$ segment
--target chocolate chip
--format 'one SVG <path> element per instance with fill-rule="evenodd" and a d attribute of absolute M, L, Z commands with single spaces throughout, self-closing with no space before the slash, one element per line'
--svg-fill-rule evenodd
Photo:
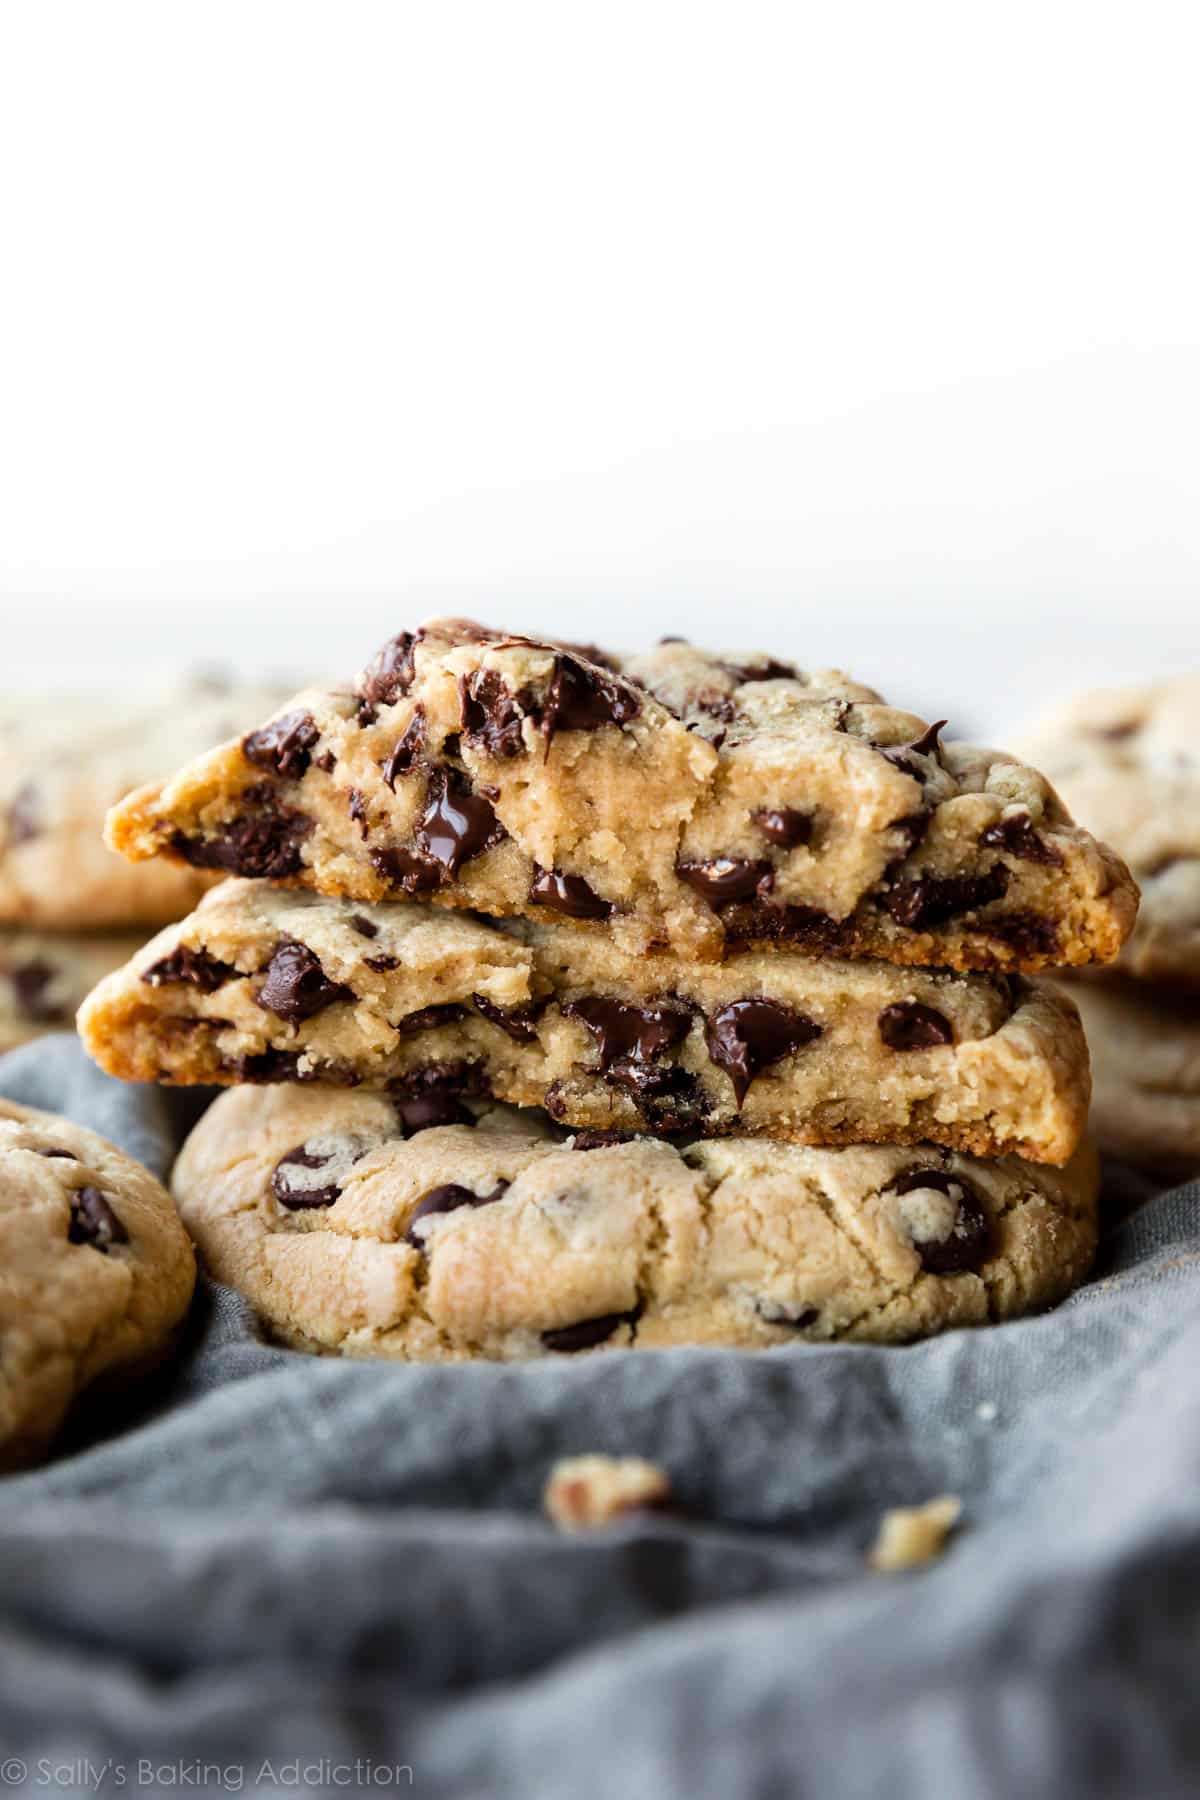
<path fill-rule="evenodd" d="M 981 908 L 1003 897 L 1007 890 L 1009 877 L 1003 865 L 998 864 L 981 876 L 942 877 L 924 876 L 899 882 L 886 894 L 884 903 L 892 918 L 899 924 L 913 930 L 924 930 L 941 924 L 956 916 Z"/>
<path fill-rule="evenodd" d="M 546 1330 L 541 1333 L 542 1344 L 548 1351 L 568 1353 L 586 1350 L 605 1342 L 624 1324 L 634 1328 L 643 1308 L 639 1304 L 629 1311 L 599 1316 L 579 1321 L 567 1326 Z"/>
<path fill-rule="evenodd" d="M 1025 811 L 1013 813 L 997 821 L 983 831 L 979 840 L 982 845 L 1002 849 L 1022 860 L 1050 866 L 1061 866 L 1063 859 L 1058 849 L 1041 838 L 1033 828 L 1029 813 Z"/>
<path fill-rule="evenodd" d="M 950 1022 L 937 1010 L 920 1003 L 910 1001 L 894 1003 L 882 1009 L 878 1017 L 878 1026 L 881 1039 L 888 1048 L 898 1051 L 916 1050 L 953 1043 L 954 1035 Z"/>
<path fill-rule="evenodd" d="M 748 665 L 741 665 L 730 662 L 724 662 L 719 665 L 738 683 L 743 684 L 780 679 L 797 679 L 797 673 L 794 666 L 771 658 L 767 658 L 760 662 Z"/>
<path fill-rule="evenodd" d="M 408 691 L 414 676 L 414 650 L 420 634 L 401 632 L 385 644 L 376 654 L 364 672 L 358 692 L 367 709 L 393 704 Z"/>
<path fill-rule="evenodd" d="M 242 752 L 248 761 L 288 779 L 296 779 L 304 775 L 310 763 L 312 750 L 320 739 L 320 731 L 308 711 L 294 710 L 281 716 L 260 729 L 247 734 L 242 740 Z"/>
<path fill-rule="evenodd" d="M 269 1049 L 258 1053 L 246 1053 L 222 1061 L 222 1069 L 233 1076 L 235 1083 L 255 1085 L 279 1082 L 296 1082 L 311 1081 L 319 1078 L 313 1073 L 301 1073 L 299 1069 L 300 1052 Z"/>
<path fill-rule="evenodd" d="M 307 1182 L 304 1172 L 319 1171 L 328 1167 L 334 1160 L 333 1153 L 315 1154 L 302 1145 L 286 1153 L 276 1165 L 272 1173 L 270 1185 L 277 1202 L 289 1210 L 305 1210 L 329 1207 L 340 1197 L 341 1187 L 335 1182 L 324 1184 Z"/>
<path fill-rule="evenodd" d="M 68 1242 L 89 1245 L 106 1255 L 113 1244 L 129 1243 L 128 1233 L 107 1199 L 97 1188 L 89 1185 L 76 1190 L 69 1195 L 70 1219 L 68 1230 Z"/>
<path fill-rule="evenodd" d="M 426 804 L 417 824 L 415 836 L 420 849 L 442 867 L 452 879 L 465 862 L 501 841 L 508 835 L 487 799 L 471 790 L 464 777 L 449 768 L 440 767 L 430 770 Z"/>
<path fill-rule="evenodd" d="M 352 787 L 348 792 L 348 810 L 351 820 L 358 825 L 360 834 L 364 842 L 369 838 L 369 825 L 367 817 L 367 800 L 361 791 Z"/>
<path fill-rule="evenodd" d="M 313 758 L 313 766 L 327 773 L 332 771 L 336 765 L 336 757 L 332 750 L 326 749 Z"/>
<path fill-rule="evenodd" d="M 429 1191 L 419 1200 L 409 1214 L 407 1226 L 403 1234 L 404 1241 L 418 1249 L 424 1250 L 427 1246 L 424 1235 L 417 1235 L 414 1229 L 418 1221 L 429 1216 L 448 1213 L 466 1206 L 474 1208 L 485 1206 L 501 1199 L 511 1183 L 501 1179 L 489 1194 L 481 1195 L 459 1184 L 444 1184 Z"/>
<path fill-rule="evenodd" d="M 1110 741 L 1118 741 L 1126 739 L 1136 734 L 1140 728 L 1140 720 L 1125 720 L 1102 726 L 1092 726 L 1088 728 L 1088 735 Z"/>
<path fill-rule="evenodd" d="M 731 1077 L 739 1109 L 755 1076 L 766 1067 L 821 1036 L 822 1028 L 814 1020 L 779 1002 L 759 997 L 749 997 L 726 1004 L 709 1017 L 706 1027 L 706 1042 L 710 1060 Z"/>
<path fill-rule="evenodd" d="M 396 776 L 410 772 L 416 759 L 423 753 L 427 739 L 427 722 L 424 709 L 418 705 L 414 711 L 408 725 L 381 766 L 382 780 L 394 793 Z"/>
<path fill-rule="evenodd" d="M 623 725 L 641 712 L 641 702 L 635 689 L 623 681 L 568 654 L 562 654 L 557 659 L 542 710 L 542 725 L 548 741 L 558 730 L 591 731 L 610 724 Z"/>
<path fill-rule="evenodd" d="M 6 971 L 18 1012 L 30 1022 L 49 1024 L 61 1022 L 66 1016 L 63 1006 L 50 998 L 48 991 L 59 971 L 51 964 L 41 959 L 34 959 L 27 963 L 11 967 Z"/>
<path fill-rule="evenodd" d="M 852 934 L 848 922 L 838 922 L 819 909 L 793 904 L 778 904 L 763 896 L 750 904 L 736 904 L 727 910 L 723 918 L 727 942 L 730 946 L 759 941 L 780 943 L 810 951 L 851 952 L 853 947 Z"/>
<path fill-rule="evenodd" d="M 574 919 L 606 919 L 613 910 L 613 905 L 596 894 L 583 877 L 545 870 L 534 864 L 534 873 L 529 892 L 530 904 L 545 906 Z"/>
<path fill-rule="evenodd" d="M 439 863 L 420 852 L 403 848 L 388 849 L 374 848 L 369 853 L 370 862 L 383 880 L 411 895 L 427 892 L 439 886 L 443 878 L 443 871 Z"/>
<path fill-rule="evenodd" d="M 956 1209 L 946 1231 L 930 1232 L 928 1228 L 933 1221 L 920 1219 L 912 1209 L 902 1209 L 902 1216 L 924 1268 L 932 1274 L 945 1275 L 978 1268 L 991 1248 L 991 1229 L 975 1189 L 966 1179 L 947 1170 L 914 1167 L 901 1173 L 890 1185 L 891 1190 L 902 1197 L 921 1190 L 931 1190 L 949 1197 Z"/>
<path fill-rule="evenodd" d="M 647 1063 L 629 1059 L 612 1064 L 604 1078 L 611 1083 L 625 1087 L 633 1096 L 643 1119 L 657 1132 L 663 1134 L 691 1130 L 712 1108 L 697 1076 L 678 1065 Z"/>
<path fill-rule="evenodd" d="M 401 1035 L 408 1035 L 454 1022 L 465 1015 L 466 1007 L 456 1003 L 446 1003 L 427 1006 L 402 1017 L 394 1026 Z"/>
<path fill-rule="evenodd" d="M 932 756 L 936 762 L 941 760 L 940 732 L 946 727 L 947 720 L 942 719 L 929 726 L 917 739 L 906 745 L 890 747 L 876 746 L 882 755 L 895 766 L 918 780 L 925 779 L 925 773 L 920 766 L 911 760 L 916 755 Z"/>
<path fill-rule="evenodd" d="M 474 1116 L 461 1103 L 464 1096 L 477 1097 L 487 1092 L 482 1073 L 477 1064 L 460 1062 L 436 1064 L 409 1071 L 390 1082 L 388 1088 L 404 1137 L 430 1127 L 454 1124 L 474 1125 Z"/>
<path fill-rule="evenodd" d="M 475 1007 L 482 1017 L 496 1025 L 516 1041 L 523 1042 L 533 1041 L 536 1037 L 536 1021 L 545 1007 L 545 1002 L 517 1008 L 502 1008 L 479 994 L 473 994 L 472 999 Z"/>
<path fill-rule="evenodd" d="M 352 989 L 328 979 L 319 960 L 309 947 L 290 938 L 283 938 L 277 944 L 266 971 L 266 978 L 254 995 L 258 1005 L 291 1023 L 301 1023 L 336 1002 L 354 1000 Z"/>
<path fill-rule="evenodd" d="M 749 899 L 759 890 L 759 884 L 773 875 L 772 865 L 768 862 L 723 857 L 705 861 L 680 861 L 676 863 L 676 874 L 715 909 L 732 903 Z"/>
<path fill-rule="evenodd" d="M 811 841 L 815 819 L 814 813 L 783 807 L 759 809 L 752 813 L 752 818 L 758 828 L 772 843 L 787 849 L 808 845 Z"/>
<path fill-rule="evenodd" d="M 521 704 L 522 697 L 515 696 L 495 670 L 477 669 L 460 679 L 463 729 L 468 741 L 494 756 L 506 758 L 521 754 L 525 749 L 523 726 L 529 710 Z"/>
<path fill-rule="evenodd" d="M 565 1003 L 561 1009 L 565 1016 L 579 1019 L 588 1029 L 597 1044 L 601 1069 L 607 1070 L 616 1062 L 631 1059 L 641 1062 L 651 1061 L 675 1045 L 686 1035 L 691 1019 L 690 1011 L 679 1005 L 661 1002 L 643 1006 L 596 995 Z"/>
<path fill-rule="evenodd" d="M 987 923 L 987 937 L 1009 946 L 1019 957 L 1053 963 L 1059 950 L 1058 927 L 1054 921 L 1031 913 L 1017 913 Z"/>
<path fill-rule="evenodd" d="M 192 839 L 181 833 L 174 834 L 170 844 L 175 853 L 194 866 L 219 869 L 249 877 L 281 881 L 301 869 L 301 843 L 313 830 L 314 820 L 304 812 L 279 804 L 269 789 L 261 786 L 245 790 L 240 798 L 258 810 L 234 819 L 207 838 Z"/>
<path fill-rule="evenodd" d="M 767 1323 L 796 1331 L 808 1330 L 820 1317 L 819 1309 L 815 1307 L 806 1307 L 795 1313 L 789 1313 L 772 1302 L 760 1303 L 757 1309 L 760 1317 Z"/>
<path fill-rule="evenodd" d="M 636 1134 L 631 1132 L 607 1129 L 589 1129 L 575 1132 L 568 1148 L 574 1151 L 584 1152 L 628 1142 L 635 1140 Z"/>
<path fill-rule="evenodd" d="M 400 966 L 400 959 L 393 955 L 381 953 L 373 956 L 364 956 L 363 961 L 364 966 L 381 973 L 391 972 Z"/>
<path fill-rule="evenodd" d="M 348 922 L 353 929 L 360 935 L 369 939 L 377 938 L 379 929 L 378 925 L 364 915 L 360 914 L 354 914 L 349 917 Z"/>
<path fill-rule="evenodd" d="M 737 707 L 731 696 L 714 690 L 702 690 L 693 697 L 693 706 L 724 725 L 730 725 L 737 716 Z M 723 742 L 724 734 L 719 734 Z"/>
<path fill-rule="evenodd" d="M 237 968 L 212 957 L 205 949 L 178 945 L 176 949 L 144 971 L 140 980 L 153 987 L 179 983 L 192 986 L 202 993 L 212 993 L 228 981 L 239 976 Z"/>
<path fill-rule="evenodd" d="M 9 844 L 14 846 L 37 837 L 42 830 L 38 789 L 32 782 L 26 782 L 18 790 L 9 806 L 7 817 Z"/>

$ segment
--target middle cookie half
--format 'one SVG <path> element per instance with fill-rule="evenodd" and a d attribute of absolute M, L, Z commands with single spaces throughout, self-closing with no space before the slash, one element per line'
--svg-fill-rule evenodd
<path fill-rule="evenodd" d="M 817 961 L 772 950 L 701 965 L 671 953 L 629 958 L 603 931 L 513 921 L 502 925 L 411 903 L 367 905 L 235 879 L 212 891 L 188 919 L 163 931 L 93 993 L 79 1015 L 85 1045 L 104 1069 L 123 1078 L 188 1084 L 302 1081 L 381 1088 L 450 1120 L 462 1096 L 488 1094 L 522 1106 L 540 1105 L 571 1128 L 768 1136 L 815 1145 L 930 1142 L 984 1156 L 1012 1154 L 1065 1165 L 1082 1135 L 1090 1089 L 1086 1044 L 1073 1003 L 1054 988 L 1022 980 L 861 962 Z"/>

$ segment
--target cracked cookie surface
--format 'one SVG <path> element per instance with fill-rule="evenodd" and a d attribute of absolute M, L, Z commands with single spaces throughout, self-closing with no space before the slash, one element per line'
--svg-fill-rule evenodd
<path fill-rule="evenodd" d="M 1 1467 L 30 1462 L 47 1449 L 76 1395 L 101 1375 L 146 1361 L 161 1351 L 187 1308 L 196 1276 L 192 1249 L 169 1196 L 149 1172 L 96 1134 L 56 1116 L 0 1100 L 0 1462 Z"/>
<path fill-rule="evenodd" d="M 1022 1153 L 1034 1160 L 1066 1163 L 1085 1126 L 1089 1087 L 1086 1046 L 1073 1007 L 1059 992 L 1026 980 L 748 951 L 713 965 L 670 954 L 622 957 L 602 930 L 515 921 L 503 926 L 415 903 L 370 906 L 236 879 L 212 893 L 186 922 L 166 929 L 90 998 L 79 1015 L 85 1046 L 107 1071 L 127 1079 L 230 1085 L 239 1081 L 312 1081 L 402 1089 L 438 1071 L 442 1086 L 547 1109 L 562 1123 L 586 1128 L 771 1136 L 818 1144 L 931 1141 L 982 1154 Z"/>
<path fill-rule="evenodd" d="M 696 1343 L 766 1347 L 808 1340 L 907 1341 L 947 1328 L 1016 1316 L 1059 1300 L 1085 1276 L 1095 1247 L 1097 1164 L 1086 1145 L 1066 1170 L 1052 1171 L 1012 1158 L 984 1162 L 943 1151 L 874 1146 L 825 1151 L 735 1138 L 677 1146 L 644 1137 L 616 1143 L 586 1132 L 566 1140 L 546 1116 L 494 1106 L 473 1107 L 474 1124 L 434 1125 L 409 1134 L 386 1095 L 313 1088 L 242 1089 L 222 1094 L 191 1134 L 176 1165 L 172 1185 L 185 1220 L 212 1276 L 244 1293 L 278 1339 L 310 1350 L 422 1360 L 507 1359 Z"/>
<path fill-rule="evenodd" d="M 1136 929 L 1120 957 L 1119 972 L 1143 981 L 1182 984 L 1200 990 L 1200 676 L 1182 681 L 1080 694 L 1047 716 L 1028 733 L 1027 747 L 1080 820 L 1108 840 L 1127 862 L 1142 892 Z"/>
<path fill-rule="evenodd" d="M 664 944 L 709 961 L 746 942 L 917 965 L 1032 969 L 1113 958 L 1132 925 L 1137 895 L 1120 859 L 1075 826 L 1040 775 L 1001 753 L 940 741 L 939 731 L 835 671 L 810 676 L 762 655 L 711 655 L 679 642 L 625 658 L 512 637 L 460 620 L 437 620 L 388 642 L 347 692 L 304 691 L 275 720 L 131 796 L 109 816 L 109 842 L 131 859 L 159 858 L 301 885 L 366 901 L 415 896 L 496 916 L 535 914 L 603 923 L 619 947 L 634 954 Z"/>
<path fill-rule="evenodd" d="M 286 697 L 277 686 L 236 687 L 198 676 L 164 692 L 9 696 L 0 702 L 0 925 L 21 925 L 71 932 L 158 926 L 187 912 L 214 878 L 203 871 L 164 860 L 140 867 L 116 856 L 103 843 L 105 813 L 130 790 L 169 772 L 181 762 L 251 723 Z"/>
<path fill-rule="evenodd" d="M 126 963 L 144 945 L 145 933 L 77 934 L 0 929 L 0 1053 L 52 1030 L 72 1030 L 79 1006 L 100 980 Z"/>

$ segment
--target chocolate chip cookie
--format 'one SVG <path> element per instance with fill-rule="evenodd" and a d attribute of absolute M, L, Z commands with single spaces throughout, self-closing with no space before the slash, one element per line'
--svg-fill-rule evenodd
<path fill-rule="evenodd" d="M 73 1029 L 77 1008 L 102 977 L 123 965 L 143 945 L 144 934 L 93 935 L 0 930 L 0 1053 L 50 1030 Z"/>
<path fill-rule="evenodd" d="M 1038 773 L 996 752 L 941 741 L 940 728 L 885 704 L 838 672 L 810 675 L 765 656 L 712 655 L 672 642 L 645 656 L 619 657 L 501 634 L 463 620 L 439 620 L 389 641 L 347 692 L 306 691 L 260 728 L 131 796 L 109 816 L 109 841 L 126 855 L 286 882 L 368 902 L 412 896 L 489 913 L 599 922 L 627 954 L 664 946 L 710 961 L 748 942 L 915 965 L 1030 970 L 1113 958 L 1133 923 L 1137 894 L 1121 861 L 1076 826 Z"/>
<path fill-rule="evenodd" d="M 1168 684 L 1079 695 L 1054 711 L 1029 733 L 1029 747 L 1079 818 L 1110 841 L 1129 864 L 1143 895 L 1136 929 L 1121 958 L 1120 970 L 1134 979 L 1200 988 L 1200 676 Z"/>
<path fill-rule="evenodd" d="M 984 1154 L 1016 1153 L 1061 1164 L 1072 1155 L 1085 1124 L 1089 1087 L 1086 1049 L 1073 1006 L 1057 991 L 1022 980 L 748 950 L 714 965 L 667 952 L 636 958 L 621 955 L 603 930 L 513 920 L 507 927 L 415 903 L 368 905 L 235 879 L 209 895 L 188 920 L 163 932 L 98 989 L 79 1014 L 84 1043 L 103 1068 L 126 1079 L 200 1083 L 319 1080 L 334 1084 L 484 1094 L 549 1110 L 560 1122 L 588 1128 L 755 1135 L 819 1144 L 935 1142 Z"/>
<path fill-rule="evenodd" d="M 147 1171 L 97 1135 L 56 1116 L 0 1100 L 0 1466 L 9 1467 L 34 1459 L 48 1448 L 75 1396 L 101 1375 L 143 1363 L 161 1351 L 186 1310 L 194 1284 L 194 1254 L 167 1193 Z"/>
<path fill-rule="evenodd" d="M 103 841 L 105 813 L 122 795 L 237 732 L 285 697 L 276 687 L 233 687 L 199 678 L 153 695 L 109 694 L 10 696 L 0 703 L 0 923 L 80 933 L 139 926 L 154 928 L 187 912 L 214 878 L 201 870 L 165 860 L 140 868 L 109 852 Z"/>
<path fill-rule="evenodd" d="M 836 1339 L 900 1341 L 1035 1310 L 1063 1297 L 1088 1271 L 1096 1235 L 1097 1160 L 1087 1147 L 1061 1172 L 1009 1158 L 986 1163 L 932 1148 L 860 1147 L 826 1151 L 735 1138 L 685 1145 L 584 1133 L 565 1140 L 544 1116 L 485 1108 L 474 1122 L 434 1126 L 411 1134 L 386 1095 L 293 1087 L 223 1094 L 194 1129 L 176 1165 L 173 1191 L 211 1275 L 243 1292 L 281 1341 L 312 1350 L 424 1360 L 508 1359 L 696 1343 L 765 1346 Z"/>
<path fill-rule="evenodd" d="M 1075 980 L 1070 989 L 1080 1009 L 1090 1047 L 1094 1080 L 1091 1127 L 1102 1151 L 1173 1181 L 1200 1172 L 1200 998 L 1194 994 L 1171 996 L 1128 980 Z"/>

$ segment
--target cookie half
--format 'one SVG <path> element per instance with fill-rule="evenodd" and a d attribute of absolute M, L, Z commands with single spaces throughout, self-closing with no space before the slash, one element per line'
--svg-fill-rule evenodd
<path fill-rule="evenodd" d="M 913 965 L 1030 970 L 1113 958 L 1133 924 L 1137 893 L 1119 858 L 1078 829 L 1039 774 L 996 752 L 940 742 L 939 730 L 837 673 L 806 674 L 764 655 L 708 654 L 678 643 L 625 659 L 506 635 L 460 620 L 438 620 L 388 642 L 348 692 L 306 691 L 258 729 L 131 796 L 109 817 L 109 841 L 122 853 L 296 884 L 368 902 L 412 896 L 485 913 L 603 922 L 618 947 L 635 954 L 665 944 L 710 961 L 751 940 L 816 955 L 865 956 Z"/>
<path fill-rule="evenodd" d="M 805 1340 L 907 1341 L 947 1328 L 1015 1316 L 1056 1302 L 1085 1276 L 1095 1246 L 1097 1165 L 1087 1147 L 1061 1172 L 1009 1158 L 985 1163 L 938 1150 L 869 1146 L 826 1151 L 735 1138 L 676 1147 L 655 1138 L 612 1142 L 582 1133 L 566 1141 L 546 1117 L 499 1107 L 472 1109 L 476 1122 L 432 1127 L 410 1134 L 386 1095 L 279 1087 L 223 1094 L 193 1131 L 176 1165 L 173 1191 L 211 1275 L 244 1293 L 279 1339 L 307 1349 L 420 1360 L 505 1359 L 694 1343 L 769 1346 Z"/>
<path fill-rule="evenodd" d="M 104 976 L 125 964 L 142 946 L 145 934 L 88 935 L 0 929 L 0 1053 L 51 1030 L 72 1029 L 79 1005 Z"/>
<path fill-rule="evenodd" d="M 1059 993 L 1010 976 L 991 977 L 751 951 L 712 965 L 666 953 L 636 959 L 620 954 L 604 932 L 517 921 L 507 928 L 415 903 L 370 906 L 235 880 L 212 893 L 185 923 L 167 929 L 97 990 L 79 1014 L 84 1043 L 105 1070 L 127 1079 L 199 1083 L 314 1080 L 411 1092 L 488 1095 L 547 1110 L 569 1126 L 710 1135 L 757 1134 L 816 1144 L 931 1141 L 981 1154 L 1021 1153 L 1035 1160 L 1066 1163 L 1083 1133 L 1090 1091 L 1086 1047 L 1073 1006 Z"/>
<path fill-rule="evenodd" d="M 75 1396 L 102 1374 L 143 1363 L 160 1353 L 187 1309 L 195 1278 L 193 1251 L 168 1194 L 148 1171 L 92 1132 L 56 1116 L 0 1100 L 0 1467 L 30 1462 L 49 1447 Z"/>
<path fill-rule="evenodd" d="M 1081 1012 L 1090 1047 L 1093 1071 L 1092 1130 L 1101 1149 L 1121 1160 L 1169 1179 L 1181 1179 L 1200 1171 L 1200 997 L 1170 997 L 1130 981 L 1089 980 L 1072 982 L 1071 991 Z"/>

